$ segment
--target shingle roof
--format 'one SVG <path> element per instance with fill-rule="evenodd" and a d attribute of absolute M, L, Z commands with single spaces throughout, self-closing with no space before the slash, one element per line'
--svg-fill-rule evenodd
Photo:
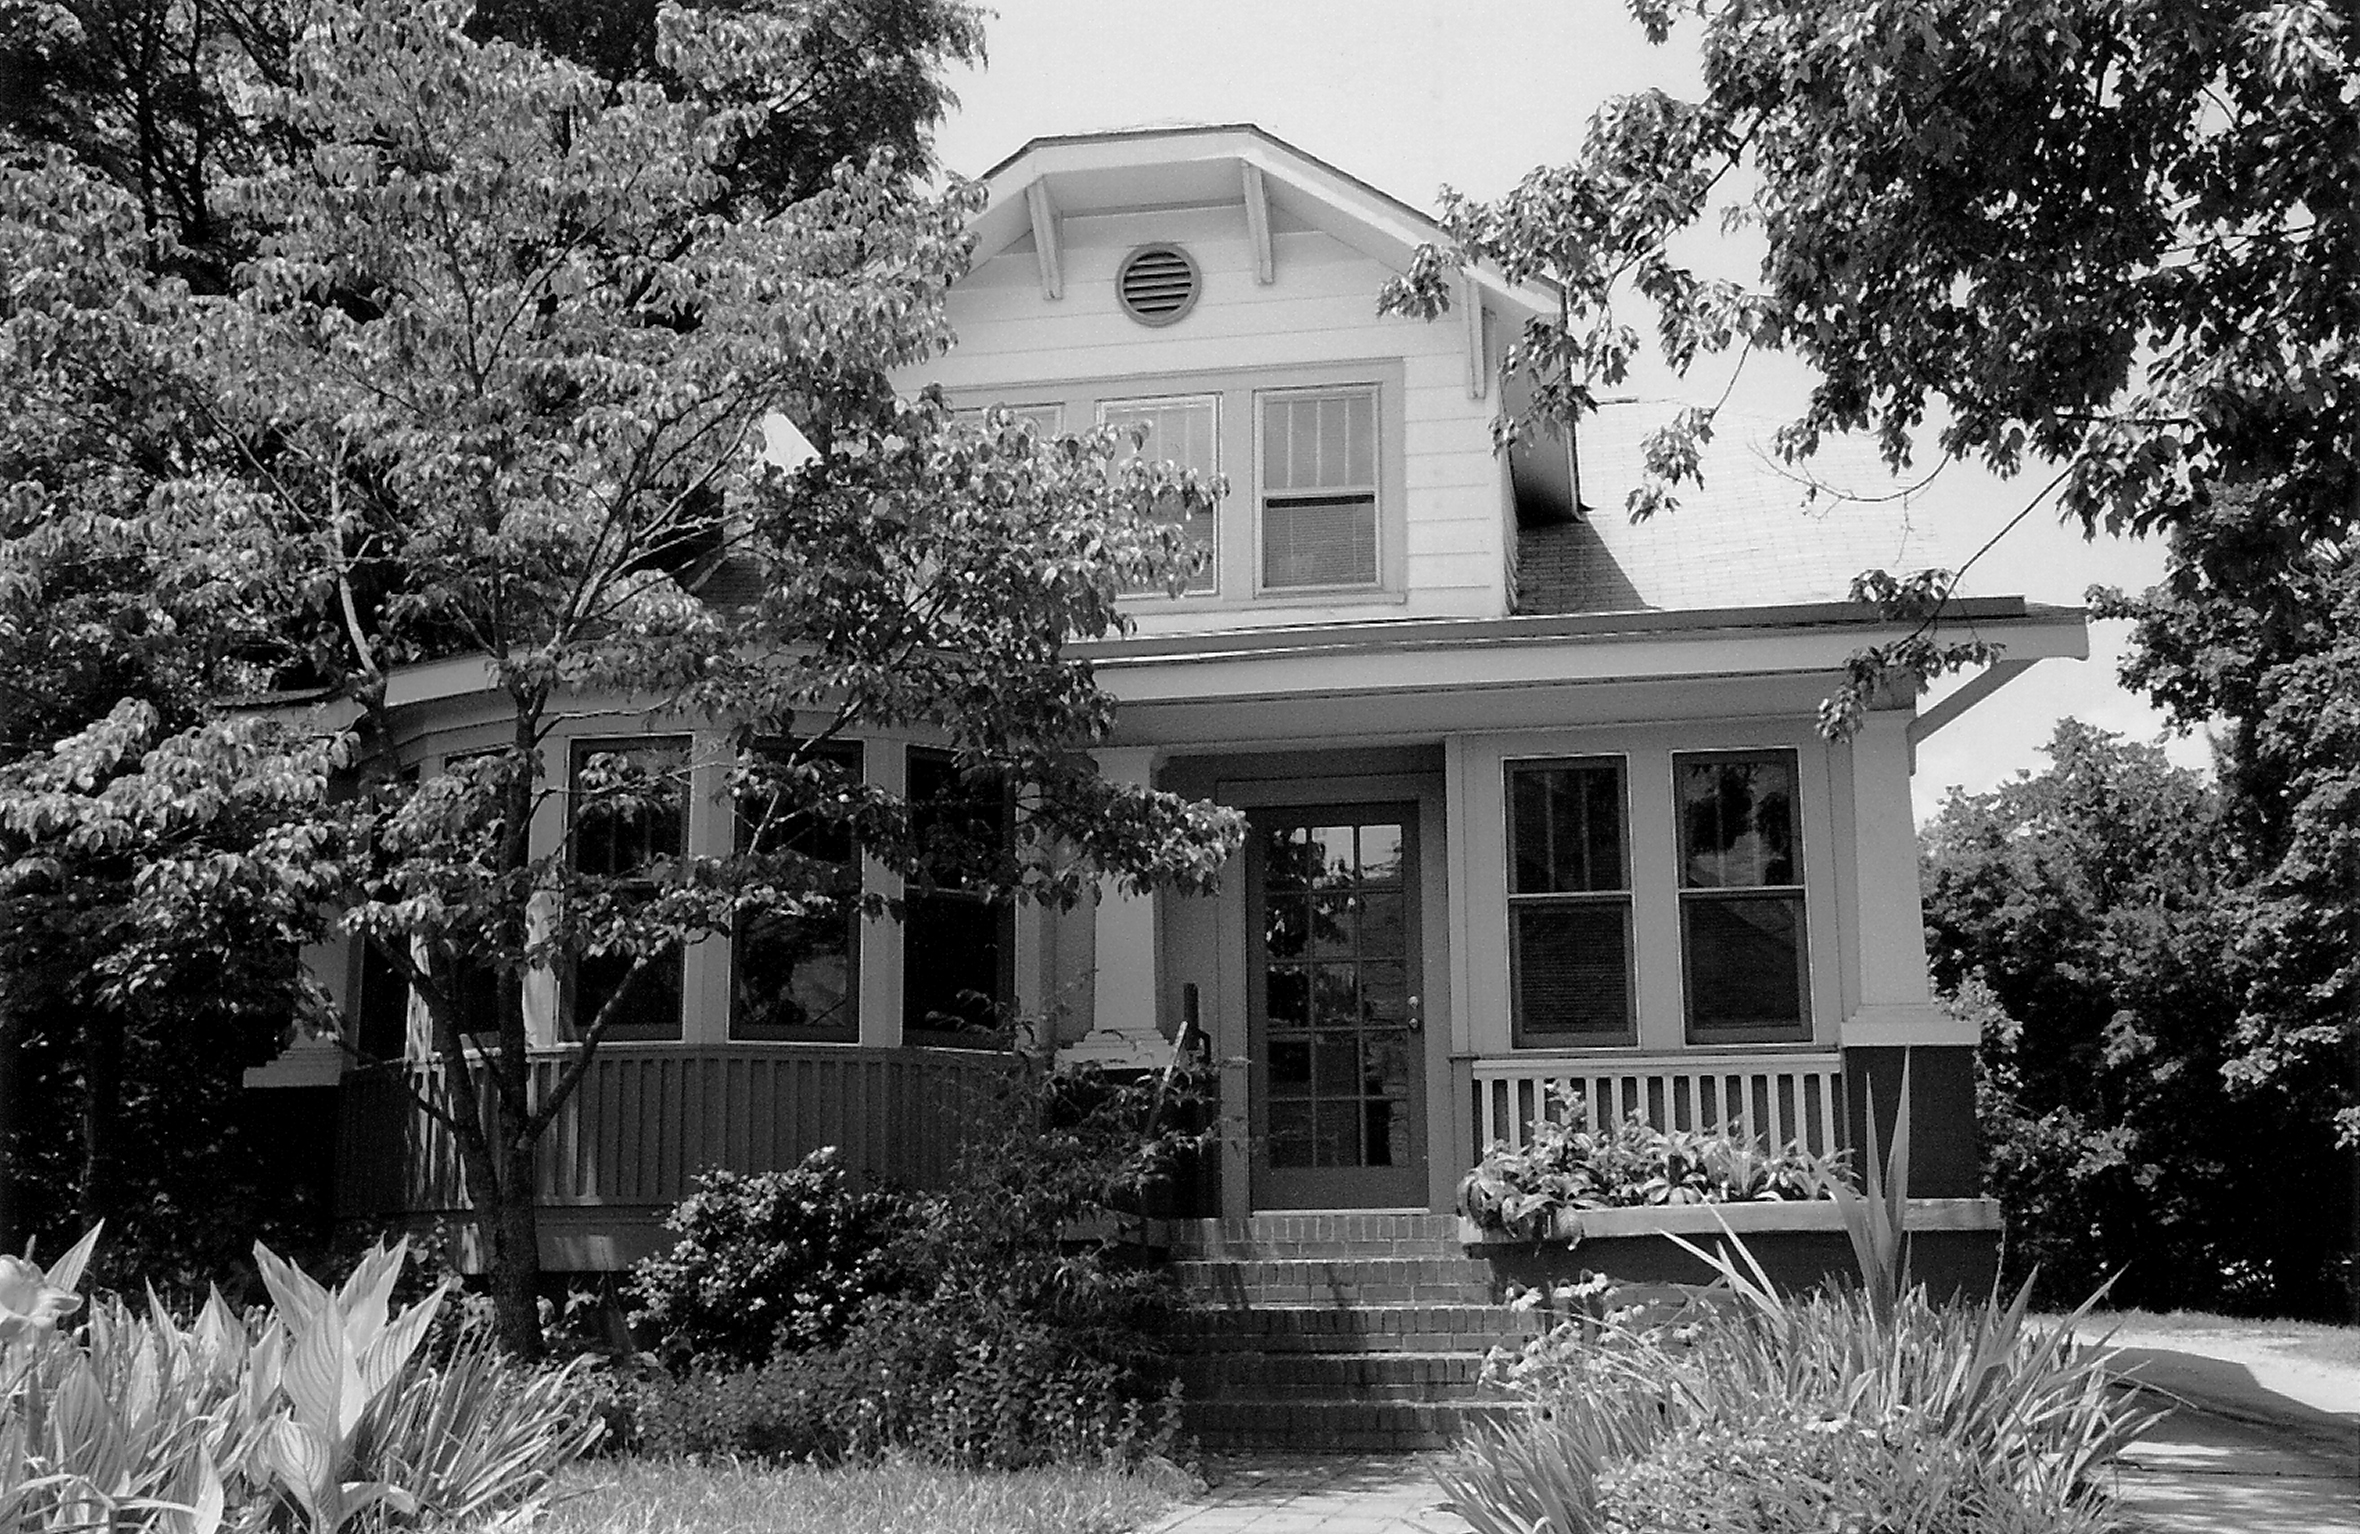
<path fill-rule="evenodd" d="M 1912 570 L 1947 563 L 1931 517 L 1913 517 L 1907 499 L 1862 500 L 1863 496 L 1895 497 L 1902 488 L 1864 439 L 1829 439 L 1804 472 L 1779 462 L 1771 447 L 1779 420 L 1722 413 L 1702 460 L 1704 484 L 1677 489 L 1677 509 L 1634 525 L 1625 512 L 1625 496 L 1643 480 L 1643 440 L 1683 406 L 1678 400 L 1626 400 L 1607 403 L 1581 424 L 1578 439 L 1582 499 L 1590 509 L 1587 520 L 1524 528 L 1519 535 L 1517 613 L 1576 613 L 1744 607 L 1844 600 L 1853 577 L 1866 569 Z"/>

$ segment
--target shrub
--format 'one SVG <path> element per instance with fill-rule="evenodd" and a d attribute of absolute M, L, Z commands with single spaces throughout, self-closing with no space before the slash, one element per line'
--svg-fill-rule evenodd
<path fill-rule="evenodd" d="M 868 1299 L 893 1291 L 908 1279 L 894 1249 L 915 1213 L 908 1200 L 894 1194 L 856 1189 L 839 1164 L 834 1146 L 812 1152 L 795 1169 L 748 1175 L 713 1169 L 698 1177 L 697 1190 L 666 1219 L 678 1240 L 670 1251 L 637 1264 L 630 1283 L 639 1304 L 630 1319 L 657 1331 L 661 1353 L 672 1363 L 760 1364 L 780 1350 L 799 1351 L 839 1342 Z"/>
<path fill-rule="evenodd" d="M 1110 1239 L 1068 1239 L 1170 1163 L 1189 1140 L 1157 1131 L 1156 1086 L 1113 1081 L 1094 1069 L 1053 1070 L 1014 1052 L 997 1088 L 969 1107 L 957 1182 L 945 1193 L 909 1203 L 886 1265 L 902 1287 L 872 1296 L 833 1344 L 733 1368 L 718 1349 L 687 1370 L 642 1381 L 635 1400 L 637 1442 L 645 1451 L 832 1462 L 901 1450 L 946 1463 L 997 1469 L 1167 1451 L 1177 1431 L 1177 1405 L 1155 1334 L 1167 1293 L 1160 1275 L 1127 1260 Z"/>
<path fill-rule="evenodd" d="M 1457 1190 L 1459 1211 L 1489 1231 L 1517 1239 L 1537 1239 L 1549 1233 L 1555 1211 L 1617 1207 L 1824 1198 L 1846 1182 L 1845 1153 L 1818 1154 L 1798 1142 L 1771 1151 L 1738 1130 L 1665 1130 L 1627 1119 L 1605 1130 L 1588 1130 L 1585 1105 L 1560 1099 L 1564 1116 L 1534 1121 L 1521 1148 L 1495 1142 Z"/>

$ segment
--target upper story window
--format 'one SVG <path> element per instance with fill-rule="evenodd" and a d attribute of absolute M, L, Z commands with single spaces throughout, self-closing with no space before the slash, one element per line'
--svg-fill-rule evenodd
<path fill-rule="evenodd" d="M 730 1036 L 736 1040 L 858 1042 L 859 959 L 861 866 L 858 849 L 843 826 L 783 808 L 788 795 L 758 772 L 748 775 L 736 796 L 738 850 L 783 855 L 805 863 L 800 871 L 811 909 L 798 915 L 763 910 L 741 914 L 732 927 Z M 819 773 L 823 794 L 831 782 L 848 788 L 863 778 L 863 747 L 856 741 L 805 746 L 806 767 Z"/>
<path fill-rule="evenodd" d="M 1260 585 L 1263 589 L 1363 587 L 1380 583 L 1378 397 L 1373 386 L 1267 392 L 1258 396 L 1261 442 L 1259 473 Z"/>
<path fill-rule="evenodd" d="M 659 866 L 684 857 L 689 801 L 687 774 L 688 742 L 683 736 L 652 739 L 576 741 L 572 761 L 572 860 L 576 871 L 606 881 L 612 898 L 623 904 L 653 898 Z M 681 948 L 676 942 L 660 951 L 633 976 L 634 956 L 626 952 L 581 955 L 572 966 L 570 1011 L 576 1031 L 587 1030 L 612 999 L 617 1011 L 604 1036 L 611 1040 L 676 1040 L 682 1033 L 683 975 Z"/>
<path fill-rule="evenodd" d="M 1509 938 L 1514 1041 L 1521 1046 L 1628 1044 L 1635 1041 L 1631 881 L 1627 853 L 1624 766 L 1618 758 L 1551 762 L 1514 762 L 1507 765 Z"/>
<path fill-rule="evenodd" d="M 1809 987 L 1795 751 L 1677 753 L 1673 760 L 1679 831 L 1681 931 L 1689 1039 L 1693 1042 L 1764 1042 L 1797 1040 L 1809 1037 Z"/>
<path fill-rule="evenodd" d="M 985 1045 L 996 1041 L 1001 1012 L 1014 995 L 1014 906 L 991 895 L 957 865 L 957 858 L 1007 840 L 1013 833 L 1012 806 L 1002 783 L 959 772 L 954 756 L 914 747 L 908 751 L 906 791 L 921 856 L 933 845 L 929 874 L 908 884 L 902 926 L 903 1027 L 905 1043 Z"/>
<path fill-rule="evenodd" d="M 1208 487 L 1219 472 L 1220 398 L 1216 394 L 1102 401 L 1098 410 L 1101 424 L 1118 428 L 1146 427 L 1146 433 L 1135 455 L 1151 461 L 1169 461 L 1177 468 L 1194 472 L 1201 484 Z M 1204 564 L 1181 588 L 1189 593 L 1208 593 L 1217 589 L 1218 552 L 1216 506 L 1208 501 L 1188 510 L 1177 495 L 1170 495 L 1155 508 L 1155 516 L 1178 525 L 1189 545 L 1204 554 Z M 1133 456 L 1131 449 L 1124 449 L 1123 459 Z"/>

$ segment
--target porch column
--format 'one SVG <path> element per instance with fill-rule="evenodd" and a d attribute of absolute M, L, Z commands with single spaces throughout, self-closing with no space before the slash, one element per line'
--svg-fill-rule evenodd
<path fill-rule="evenodd" d="M 1980 1192 L 1980 1152 L 1973 1111 L 1974 1030 L 1934 1003 L 1929 986 L 1910 785 L 1909 709 L 1873 709 L 1851 743 L 1856 910 L 1860 975 L 1859 1004 L 1841 1025 L 1850 1136 L 1856 1147 L 1868 1138 L 1868 1098 L 1875 1096 L 1878 1146 L 1888 1143 L 1906 1053 L 1911 1079 L 1910 1192 L 1917 1197 L 1968 1197 Z"/>
<path fill-rule="evenodd" d="M 1096 908 L 1091 1032 L 1063 1052 L 1066 1060 L 1092 1062 L 1109 1069 L 1145 1068 L 1162 1065 L 1169 1049 L 1159 1027 L 1160 965 L 1156 895 L 1124 895 L 1110 882 L 1102 884 Z M 1101 773 L 1112 782 L 1150 785 L 1161 753 L 1152 747 L 1105 748 L 1096 753 Z"/>

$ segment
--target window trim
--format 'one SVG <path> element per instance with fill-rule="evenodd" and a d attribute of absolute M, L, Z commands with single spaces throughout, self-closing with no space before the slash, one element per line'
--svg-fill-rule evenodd
<path fill-rule="evenodd" d="M 1287 385 L 1253 390 L 1251 428 L 1254 446 L 1254 492 L 1251 500 L 1253 591 L 1259 597 L 1283 597 L 1298 600 L 1379 592 L 1387 589 L 1388 548 L 1385 485 L 1389 443 L 1384 392 L 1379 382 L 1357 380 L 1323 384 Z M 1272 496 L 1265 444 L 1264 413 L 1274 401 L 1313 396 L 1350 396 L 1362 394 L 1370 398 L 1372 426 L 1378 436 L 1371 455 L 1377 478 L 1366 488 L 1371 511 L 1373 581 L 1348 583 L 1275 585 L 1268 580 L 1265 556 L 1267 514 Z M 1357 498 L 1363 491 L 1357 486 L 1322 487 L 1319 492 L 1279 491 L 1281 498 L 1312 502 L 1324 496 Z"/>
<path fill-rule="evenodd" d="M 645 747 L 679 746 L 684 775 L 695 764 L 695 732 L 651 732 L 612 736 L 584 734 L 568 737 L 565 811 L 563 829 L 565 854 L 569 868 L 580 871 L 578 832 L 581 801 L 580 779 L 586 755 Z M 671 1033 L 640 1032 L 634 1024 L 618 1023 L 601 1036 L 600 1043 L 681 1044 L 689 1041 L 690 988 L 687 963 L 691 944 L 683 943 L 677 949 L 680 977 Z M 579 954 L 569 954 L 563 964 L 559 1038 L 564 1043 L 579 1043 L 585 1034 L 579 1015 Z M 694 844 L 695 793 L 692 784 L 684 780 L 680 789 L 681 839 L 679 857 L 686 858 Z"/>
<path fill-rule="evenodd" d="M 1817 1036 L 1812 966 L 1809 878 L 1802 751 L 1791 744 L 1675 750 L 1668 752 L 1670 802 L 1674 820 L 1672 828 L 1673 886 L 1677 903 L 1681 988 L 1681 1037 L 1684 1048 L 1705 1049 L 1744 1044 L 1809 1045 Z M 1776 885 L 1689 887 L 1685 878 L 1682 767 L 1693 762 L 1736 762 L 1781 757 L 1789 769 L 1793 883 Z M 1699 1029 L 1696 1020 L 1697 993 L 1690 938 L 1690 909 L 1699 899 L 1791 899 L 1796 907 L 1797 1024 L 1772 1028 Z"/>
<path fill-rule="evenodd" d="M 1205 404 L 1211 405 L 1213 462 L 1209 472 L 1216 480 L 1222 472 L 1223 455 L 1224 395 L 1220 390 L 1105 397 L 1093 401 L 1094 424 L 1102 428 L 1109 425 L 1109 409 Z M 1201 576 L 1205 585 L 1185 585 L 1179 593 L 1180 599 L 1218 597 L 1222 589 L 1221 572 L 1225 541 L 1222 535 L 1223 501 L 1215 500 L 1211 509 L 1210 559 Z M 1166 589 L 1154 585 L 1125 589 L 1122 596 L 1172 596 Z"/>
<path fill-rule="evenodd" d="M 844 1026 L 823 1027 L 780 1025 L 759 1035 L 739 1032 L 743 1014 L 738 983 L 738 946 L 745 913 L 733 914 L 726 936 L 727 1007 L 723 1023 L 723 1036 L 729 1044 L 820 1044 L 857 1045 L 861 1040 L 863 1009 L 864 917 L 857 903 L 844 916 L 848 931 L 846 946 L 847 993 L 845 1011 L 849 1019 L 849 1034 Z M 819 743 L 819 753 L 851 758 L 846 765 L 855 779 L 865 784 L 869 742 L 860 736 Z M 847 866 L 856 900 L 863 881 L 864 853 L 857 838 L 852 839 Z M 732 851 L 743 852 L 747 824 L 742 812 L 730 802 Z M 748 748 L 753 752 L 795 744 L 785 740 L 758 739 Z"/>
<path fill-rule="evenodd" d="M 1635 886 L 1637 848 L 1631 798 L 1631 757 L 1629 752 L 1585 752 L 1501 757 L 1500 766 L 1504 942 L 1507 961 L 1510 1048 L 1553 1051 L 1634 1048 L 1639 1042 L 1638 905 Z M 1516 921 L 1519 908 L 1551 905 L 1619 905 L 1623 915 L 1625 1029 L 1612 1033 L 1570 1035 L 1530 1032 L 1525 1027 Z M 1514 889 L 1516 856 L 1514 779 L 1518 771 L 1606 765 L 1615 767 L 1623 861 L 1624 887 L 1618 891 L 1519 893 Z"/>

